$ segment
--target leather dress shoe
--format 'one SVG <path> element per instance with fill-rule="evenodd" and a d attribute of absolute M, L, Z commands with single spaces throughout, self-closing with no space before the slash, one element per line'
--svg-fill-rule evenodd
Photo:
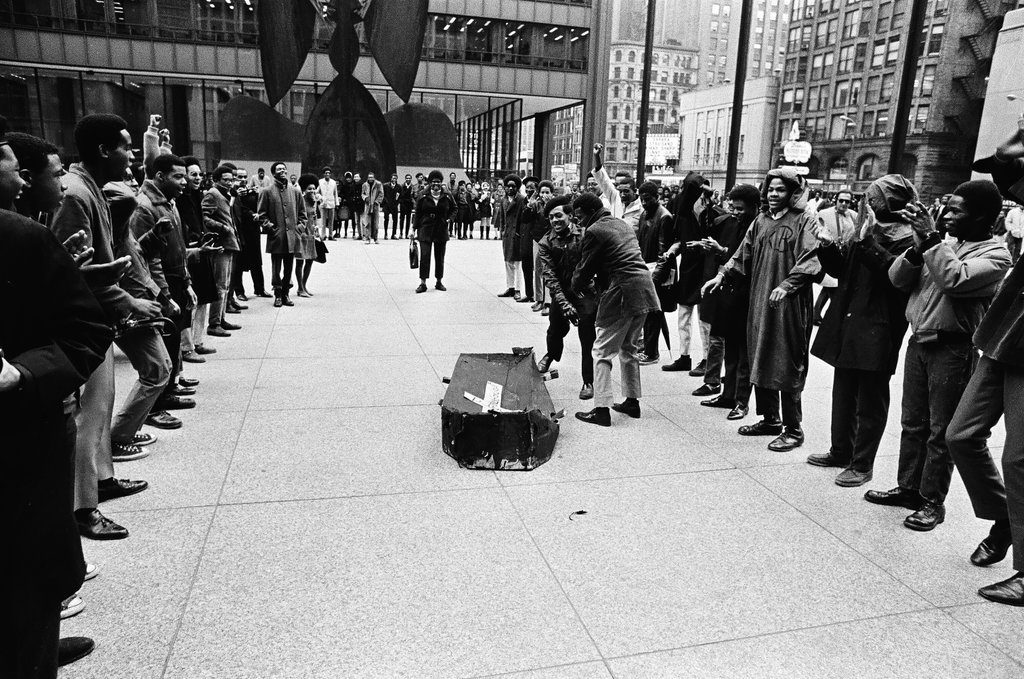
<path fill-rule="evenodd" d="M 148 482 L 143 480 L 135 480 L 110 478 L 98 481 L 98 492 L 99 502 L 104 502 L 109 500 L 132 495 L 145 491 L 148 487 Z"/>
<path fill-rule="evenodd" d="M 839 473 L 834 481 L 837 486 L 844 487 L 859 487 L 870 481 L 873 477 L 872 471 L 864 472 L 848 468 Z"/>
<path fill-rule="evenodd" d="M 220 327 L 224 330 L 233 331 L 241 329 L 241 326 L 226 321 L 226 320 L 221 322 Z"/>
<path fill-rule="evenodd" d="M 178 410 L 191 409 L 196 407 L 196 401 L 190 398 L 179 396 L 170 395 L 170 396 L 161 397 L 156 403 L 154 407 L 158 410 Z"/>
<path fill-rule="evenodd" d="M 728 409 L 733 409 L 736 405 L 735 401 L 722 395 L 720 395 L 711 399 L 700 401 L 700 405 L 706 407 Z"/>
<path fill-rule="evenodd" d="M 823 454 L 812 454 L 807 457 L 806 462 L 812 466 L 827 467 L 846 468 L 850 460 L 841 460 L 835 456 L 831 450 Z"/>
<path fill-rule="evenodd" d="M 748 415 L 749 411 L 749 407 L 745 404 L 736 404 L 727 415 L 727 420 L 737 420 L 742 419 Z"/>
<path fill-rule="evenodd" d="M 266 298 L 271 298 L 273 295 L 270 294 L 265 291 L 255 292 L 255 297 Z"/>
<path fill-rule="evenodd" d="M 545 354 L 540 360 L 537 364 L 537 368 L 540 373 L 547 373 L 550 369 L 551 364 L 553 360 L 549 355 Z"/>
<path fill-rule="evenodd" d="M 706 360 L 701 360 L 694 368 L 689 371 L 688 375 L 695 377 L 703 377 L 706 373 Z"/>
<path fill-rule="evenodd" d="M 165 411 L 161 410 L 157 410 L 150 413 L 144 422 L 146 425 L 161 429 L 180 429 L 183 425 L 181 420 Z"/>
<path fill-rule="evenodd" d="M 282 298 L 282 302 L 283 306 L 288 307 L 293 307 L 294 303 L 286 293 Z"/>
<path fill-rule="evenodd" d="M 594 395 L 594 390 L 593 385 L 589 383 L 585 383 L 582 387 L 579 394 L 579 400 L 589 400 L 593 399 Z"/>
<path fill-rule="evenodd" d="M 756 436 L 773 435 L 777 436 L 783 433 L 783 426 L 781 422 L 771 422 L 763 419 L 755 423 L 739 427 L 738 433 L 743 436 Z"/>
<path fill-rule="evenodd" d="M 182 361 L 189 363 L 201 364 L 206 362 L 206 359 L 199 355 L 193 351 L 188 352 L 182 352 Z"/>
<path fill-rule="evenodd" d="M 427 287 L 425 283 L 421 283 L 416 289 L 415 291 L 418 295 L 420 293 L 424 293 L 427 291 Z"/>
<path fill-rule="evenodd" d="M 275 297 L 275 299 L 273 305 L 275 308 L 280 307 L 283 305 L 283 301 L 281 297 Z"/>
<path fill-rule="evenodd" d="M 660 370 L 668 372 L 674 372 L 689 371 L 692 366 L 691 358 L 687 355 L 679 356 L 674 362 L 662 366 Z"/>
<path fill-rule="evenodd" d="M 115 540 L 127 538 L 129 534 L 127 529 L 119 525 L 102 515 L 98 509 L 80 509 L 75 511 L 75 516 L 81 537 L 97 540 Z"/>
<path fill-rule="evenodd" d="M 297 294 L 298 297 L 303 298 L 307 298 L 312 297 L 304 290 L 299 290 Z"/>
<path fill-rule="evenodd" d="M 610 427 L 611 425 L 609 409 L 605 408 L 596 408 L 587 412 L 579 412 L 575 413 L 575 417 L 580 421 L 605 427 Z"/>
<path fill-rule="evenodd" d="M 797 430 L 787 428 L 784 432 L 768 444 L 768 449 L 774 452 L 786 452 L 801 446 L 804 441 L 804 435 L 802 430 L 796 429 Z"/>
<path fill-rule="evenodd" d="M 513 288 L 509 288 L 503 292 L 497 295 L 497 297 L 502 298 L 510 298 L 516 296 L 516 290 Z"/>
<path fill-rule="evenodd" d="M 241 310 L 237 308 L 232 306 L 228 306 L 225 310 L 225 313 L 232 314 L 241 314 Z"/>
<path fill-rule="evenodd" d="M 220 337 L 230 337 L 231 333 L 227 332 L 225 328 L 219 327 L 212 327 L 207 329 L 207 335 L 211 336 Z"/>
<path fill-rule="evenodd" d="M 180 384 L 171 388 L 169 393 L 174 396 L 192 396 L 196 394 L 196 390 L 194 387 L 190 387 L 182 386 Z"/>
<path fill-rule="evenodd" d="M 64 666 L 75 662 L 89 655 L 95 649 L 95 642 L 91 639 L 87 637 L 66 637 L 59 639 L 58 645 L 57 662 L 58 666 Z"/>
<path fill-rule="evenodd" d="M 206 347 L 202 345 L 198 345 L 195 349 L 195 353 L 201 355 L 209 355 L 214 354 L 218 351 L 214 348 Z"/>
<path fill-rule="evenodd" d="M 979 589 L 978 594 L 984 598 L 997 603 L 1015 606 L 1024 606 L 1024 572 L 1018 572 L 1013 576 L 1006 580 Z"/>
<path fill-rule="evenodd" d="M 904 519 L 904 525 L 908 528 L 917 531 L 931 531 L 939 524 L 943 522 L 945 517 L 945 509 L 943 504 L 935 502 L 926 499 L 919 509 Z"/>
<path fill-rule="evenodd" d="M 636 399 L 630 399 L 626 398 L 623 402 L 614 404 L 610 407 L 615 411 L 636 419 L 641 418 L 641 411 L 639 401 Z"/>
<path fill-rule="evenodd" d="M 239 293 L 237 294 L 236 295 L 236 299 L 242 302 L 246 302 L 250 299 L 243 293 Z"/>
<path fill-rule="evenodd" d="M 439 279 L 435 284 L 435 289 L 439 291 L 447 291 L 447 289 Z"/>
<path fill-rule="evenodd" d="M 543 302 L 539 301 L 537 301 L 531 306 L 531 310 L 535 312 L 536 312 L 540 311 L 543 307 L 544 306 Z"/>
<path fill-rule="evenodd" d="M 1011 541 L 1009 537 L 1003 538 L 994 537 L 990 535 L 979 544 L 970 557 L 970 560 L 973 565 L 980 567 L 985 567 L 998 563 L 1004 559 L 1011 545 Z"/>
<path fill-rule="evenodd" d="M 231 307 L 240 310 L 245 310 L 249 309 L 249 305 L 240 304 L 236 302 L 232 302 L 228 305 Z"/>
<path fill-rule="evenodd" d="M 195 388 L 200 384 L 200 380 L 196 378 L 190 378 L 182 376 L 179 376 L 178 381 L 179 386 L 191 388 Z"/>
<path fill-rule="evenodd" d="M 720 393 L 722 389 L 721 385 L 715 385 L 703 384 L 691 393 L 693 394 L 691 395 L 700 397 L 707 396 L 711 396 Z"/>
<path fill-rule="evenodd" d="M 897 487 L 887 491 L 880 491 L 870 490 L 865 493 L 864 499 L 874 504 L 889 506 L 897 506 L 916 511 L 924 504 L 924 499 L 918 491 Z"/>
<path fill-rule="evenodd" d="M 534 298 L 531 296 L 523 296 L 515 300 L 519 303 L 530 303 L 534 302 Z"/>

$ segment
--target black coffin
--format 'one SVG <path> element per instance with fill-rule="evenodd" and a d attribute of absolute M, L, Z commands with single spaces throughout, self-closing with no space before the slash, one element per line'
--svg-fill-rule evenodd
<path fill-rule="evenodd" d="M 532 350 L 509 354 L 461 354 L 456 364 L 445 397 L 442 402 L 442 443 L 444 452 L 465 468 L 503 470 L 532 470 L 550 459 L 559 431 L 555 409 L 547 390 L 544 376 L 537 370 Z"/>

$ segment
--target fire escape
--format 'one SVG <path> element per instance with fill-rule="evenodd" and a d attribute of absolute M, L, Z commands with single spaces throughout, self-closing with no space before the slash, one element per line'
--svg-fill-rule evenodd
<path fill-rule="evenodd" d="M 969 71 L 953 78 L 953 82 L 960 90 L 970 106 L 970 110 L 979 116 L 986 93 L 986 83 L 989 72 L 999 30 L 1001 29 L 1005 13 L 1016 6 L 1015 0 L 972 0 L 971 7 L 980 14 L 982 21 L 978 32 L 960 37 L 961 47 L 971 55 L 973 64 Z M 960 135 L 972 134 L 965 115 L 947 116 L 947 124 Z"/>

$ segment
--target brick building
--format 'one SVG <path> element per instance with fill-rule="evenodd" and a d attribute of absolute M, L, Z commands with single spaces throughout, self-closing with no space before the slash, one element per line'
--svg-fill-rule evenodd
<path fill-rule="evenodd" d="M 777 150 L 786 139 L 793 122 L 798 120 L 805 139 L 814 145 L 809 177 L 823 182 L 823 187 L 832 190 L 849 186 L 859 192 L 887 170 L 902 63 L 905 57 L 907 25 L 910 17 L 910 0 L 794 0 L 791 12 L 775 139 Z M 929 198 L 946 192 L 970 176 L 969 167 L 977 140 L 989 66 L 1003 15 L 1018 3 L 995 0 L 929 0 L 922 36 L 902 172 Z"/>

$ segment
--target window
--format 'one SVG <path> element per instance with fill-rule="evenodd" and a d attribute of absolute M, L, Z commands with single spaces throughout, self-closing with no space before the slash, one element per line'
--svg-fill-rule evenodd
<path fill-rule="evenodd" d="M 710 30 L 713 34 L 718 32 L 718 27 L 719 25 L 717 21 L 711 21 L 710 24 Z"/>
<path fill-rule="evenodd" d="M 873 179 L 875 175 L 875 168 L 878 157 L 872 154 L 864 157 L 859 161 L 857 171 L 857 181 L 869 181 Z"/>
<path fill-rule="evenodd" d="M 832 75 L 835 56 L 833 52 L 829 52 L 824 55 L 823 77 L 827 78 Z"/>
<path fill-rule="evenodd" d="M 837 73 L 842 74 L 852 72 L 855 50 L 855 46 L 850 45 L 841 48 L 837 70 Z"/>
<path fill-rule="evenodd" d="M 618 118 L 618 112 L 619 110 L 617 105 L 613 105 L 611 108 L 611 116 L 610 116 L 612 120 L 617 120 Z"/>
<path fill-rule="evenodd" d="M 625 98 L 630 99 L 632 99 L 633 95 L 633 91 L 631 86 L 627 86 L 626 91 Z"/>
<path fill-rule="evenodd" d="M 628 54 L 628 61 L 631 63 L 635 62 L 636 58 L 636 54 L 635 51 L 631 50 Z"/>
<path fill-rule="evenodd" d="M 828 103 L 830 100 L 830 96 L 831 88 L 827 85 L 823 85 L 820 89 L 820 111 L 828 107 Z M 824 134 L 824 122 L 823 120 L 822 130 L 822 134 Z"/>
<path fill-rule="evenodd" d="M 659 101 L 667 101 L 667 90 L 663 89 L 659 91 L 658 97 Z"/>
<path fill-rule="evenodd" d="M 926 65 L 923 70 L 921 82 L 921 96 L 931 96 L 933 91 L 936 71 L 936 65 Z"/>
<path fill-rule="evenodd" d="M 657 116 L 659 124 L 660 123 L 665 123 L 666 119 L 666 111 L 663 109 L 658 111 Z"/>
<path fill-rule="evenodd" d="M 906 10 L 907 0 L 895 0 L 890 28 L 894 30 L 902 27 Z"/>
<path fill-rule="evenodd" d="M 849 104 L 850 86 L 850 82 L 842 82 L 836 84 L 833 106 L 838 107 L 845 107 Z"/>
<path fill-rule="evenodd" d="M 796 77 L 797 58 L 790 58 L 785 61 L 785 64 L 783 80 L 784 84 L 789 84 L 795 81 Z"/>
<path fill-rule="evenodd" d="M 886 65 L 890 65 L 895 64 L 899 56 L 901 42 L 901 38 L 895 37 L 889 40 L 887 48 L 886 59 Z"/>
<path fill-rule="evenodd" d="M 867 104 L 875 104 L 879 102 L 881 87 L 881 76 L 873 76 L 868 78 L 867 91 L 866 89 L 865 102 Z"/>
<path fill-rule="evenodd" d="M 853 67 L 854 71 L 860 72 L 864 70 L 866 59 L 867 43 L 861 43 L 856 45 L 854 63 Z"/>
<path fill-rule="evenodd" d="M 697 138 L 695 144 L 694 162 L 699 162 L 699 159 L 701 151 L 701 143 L 702 139 Z"/>
<path fill-rule="evenodd" d="M 881 86 L 881 91 L 879 99 L 879 103 L 887 103 L 891 101 L 895 86 L 895 74 L 890 74 L 882 75 Z"/>
<path fill-rule="evenodd" d="M 635 72 L 633 68 L 628 68 L 627 73 L 627 79 L 632 80 L 636 79 L 635 78 Z"/>
<path fill-rule="evenodd" d="M 885 136 L 888 132 L 888 123 L 889 115 L 887 109 L 876 113 L 875 136 Z"/>
<path fill-rule="evenodd" d="M 873 46 L 873 49 L 871 61 L 871 68 L 880 68 L 885 64 L 886 45 L 885 41 L 876 41 Z"/>
<path fill-rule="evenodd" d="M 800 47 L 800 28 L 791 28 L 788 33 L 788 38 L 787 51 L 794 54 Z"/>
<path fill-rule="evenodd" d="M 865 112 L 862 117 L 860 132 L 860 136 L 867 137 L 873 135 L 874 130 L 875 112 Z"/>
<path fill-rule="evenodd" d="M 622 51 L 620 50 L 616 50 L 615 53 L 615 61 L 621 62 L 622 58 Z"/>
<path fill-rule="evenodd" d="M 876 32 L 884 32 L 888 31 L 891 16 L 892 6 L 891 2 L 886 2 L 879 5 L 876 17 Z"/>
<path fill-rule="evenodd" d="M 616 161 L 617 159 L 616 147 L 611 146 L 606 149 L 607 161 Z"/>
<path fill-rule="evenodd" d="M 815 111 L 820 110 L 819 98 L 820 94 L 820 87 L 812 87 L 808 89 L 807 104 L 807 111 Z"/>
<path fill-rule="evenodd" d="M 917 112 L 916 116 L 912 121 L 912 133 L 919 134 L 925 132 L 927 124 L 930 107 L 928 104 L 922 104 L 917 107 Z"/>
<path fill-rule="evenodd" d="M 794 90 L 784 90 L 782 96 L 781 112 L 786 113 L 792 112 L 794 99 Z"/>
<path fill-rule="evenodd" d="M 712 4 L 711 9 L 711 14 L 714 16 L 719 16 L 720 14 L 721 8 L 720 4 L 715 3 L 717 4 Z"/>
<path fill-rule="evenodd" d="M 847 179 L 849 160 L 844 156 L 840 156 L 835 158 L 834 157 L 830 164 L 828 172 L 828 179 L 842 181 Z"/>
<path fill-rule="evenodd" d="M 847 39 L 859 36 L 860 20 L 861 9 L 845 12 L 842 36 L 843 39 Z"/>
<path fill-rule="evenodd" d="M 610 126 L 610 131 L 609 138 L 612 139 L 617 139 L 617 132 L 618 126 L 614 124 Z"/>
<path fill-rule="evenodd" d="M 726 18 L 730 17 L 731 13 L 731 6 L 729 5 L 725 5 L 722 9 L 722 15 L 725 19 Z"/>
<path fill-rule="evenodd" d="M 619 88 L 617 85 L 612 87 L 612 98 L 614 99 L 618 99 L 620 91 L 619 92 Z"/>
<path fill-rule="evenodd" d="M 830 130 L 829 139 L 842 139 L 846 137 L 847 122 L 843 114 L 832 115 L 830 126 Z"/>
<path fill-rule="evenodd" d="M 817 80 L 822 79 L 824 59 L 824 55 L 820 54 L 814 56 L 812 61 L 811 78 L 813 80 Z"/>
<path fill-rule="evenodd" d="M 826 45 L 833 45 L 837 42 L 838 28 L 838 19 L 830 19 L 827 24 L 828 30 L 827 41 Z"/>
<path fill-rule="evenodd" d="M 801 112 L 803 109 L 803 105 L 805 92 L 803 88 L 796 90 L 794 99 L 793 112 Z"/>
<path fill-rule="evenodd" d="M 851 106 L 859 105 L 860 100 L 862 80 L 857 79 L 850 82 L 850 102 Z"/>
<path fill-rule="evenodd" d="M 631 107 L 627 105 L 627 106 L 624 107 L 624 119 L 627 120 L 631 120 L 631 115 L 632 111 Z"/>
<path fill-rule="evenodd" d="M 613 72 L 613 78 L 616 79 L 620 79 L 621 77 L 621 68 L 619 67 L 614 67 Z"/>
<path fill-rule="evenodd" d="M 937 55 L 941 52 L 942 42 L 944 31 L 944 24 L 932 25 L 930 36 L 928 43 L 927 52 L 928 55 Z"/>
<path fill-rule="evenodd" d="M 828 27 L 828 22 L 821 21 L 823 22 L 817 24 L 816 28 L 814 46 L 817 48 L 826 46 Z"/>

